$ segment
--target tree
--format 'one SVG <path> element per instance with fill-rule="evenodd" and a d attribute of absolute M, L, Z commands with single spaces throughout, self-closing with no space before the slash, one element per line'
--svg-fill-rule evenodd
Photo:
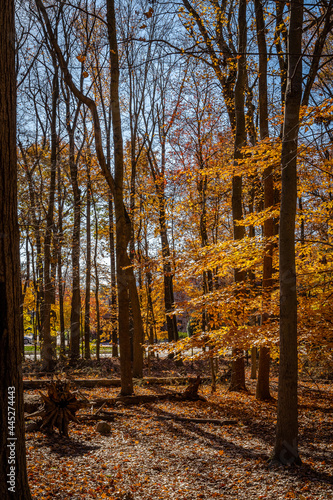
<path fill-rule="evenodd" d="M 42 345 L 41 354 L 44 368 L 47 372 L 53 370 L 55 362 L 55 353 L 52 345 L 51 330 L 51 305 L 53 301 L 54 291 L 51 273 L 51 245 L 54 221 L 54 211 L 56 183 L 57 160 L 58 148 L 58 141 L 56 125 L 57 121 L 57 103 L 59 96 L 59 80 L 57 62 L 54 54 L 52 58 L 54 72 L 52 86 L 52 99 L 51 124 L 51 163 L 50 182 L 48 208 L 46 218 L 46 227 L 44 241 L 44 300 L 42 306 Z"/>
<path fill-rule="evenodd" d="M 49 38 L 57 57 L 65 81 L 71 91 L 78 100 L 89 108 L 93 119 L 96 152 L 102 172 L 106 179 L 113 194 L 116 220 L 116 249 L 117 271 L 119 335 L 121 370 L 121 379 L 122 383 L 121 392 L 124 395 L 132 394 L 133 390 L 131 359 L 131 348 L 129 330 L 129 294 L 131 288 L 132 294 L 134 286 L 128 286 L 132 280 L 133 272 L 127 252 L 127 249 L 131 234 L 130 220 L 124 205 L 123 192 L 123 176 L 124 172 L 123 149 L 119 93 L 119 65 L 114 4 L 113 0 L 107 1 L 107 18 L 109 49 L 111 68 L 110 96 L 111 102 L 114 150 L 114 163 L 115 169 L 113 177 L 107 165 L 104 153 L 100 123 L 96 102 L 85 94 L 75 85 L 62 52 L 56 40 L 45 6 L 41 0 L 35 0 L 43 18 Z"/>
<path fill-rule="evenodd" d="M 85 306 L 84 331 L 85 359 L 90 359 L 90 311 L 91 279 L 91 189 L 90 166 L 90 152 L 89 147 L 85 157 L 87 168 L 87 183 L 86 206 L 86 264 L 85 297 Z"/>
<path fill-rule="evenodd" d="M 297 301 L 295 255 L 295 225 L 297 194 L 297 150 L 300 106 L 302 97 L 302 39 L 303 17 L 303 0 L 292 0 L 290 4 L 290 22 L 288 36 L 288 60 L 287 83 L 285 99 L 281 162 L 282 189 L 281 196 L 279 246 L 280 282 L 280 349 L 277 430 L 273 458 L 285 464 L 290 463 L 300 463 L 298 451 L 298 422 L 297 399 L 298 363 L 297 344 Z"/>
<path fill-rule="evenodd" d="M 235 89 L 235 117 L 236 121 L 234 154 L 235 172 L 232 185 L 232 211 L 234 227 L 234 239 L 237 240 L 244 238 L 245 232 L 245 228 L 240 222 L 242 218 L 242 177 L 237 171 L 238 160 L 243 159 L 242 148 L 246 143 L 246 134 L 245 113 L 244 108 L 245 104 L 244 100 L 246 81 L 246 55 L 245 55 L 247 40 L 246 5 L 246 0 L 240 0 L 238 18 L 239 40 L 239 54 L 237 64 L 238 68 Z M 244 359 L 241 352 L 237 349 L 233 349 L 233 353 L 234 359 L 232 365 L 232 373 L 231 377 L 230 390 L 238 390 L 245 389 L 245 380 Z M 241 284 L 245 277 L 244 272 L 235 268 L 235 284 Z"/>
<path fill-rule="evenodd" d="M 14 1 L 4 0 L 0 10 L 0 348 L 1 400 L 1 452 L 0 491 L 3 499 L 31 500 L 26 471 L 25 432 L 23 414 L 23 390 L 21 364 L 21 351 L 23 340 L 20 315 L 21 284 L 20 279 L 19 236 L 17 213 L 17 168 L 16 145 L 16 87 L 14 35 L 15 31 L 14 12 Z"/>
<path fill-rule="evenodd" d="M 267 78 L 267 50 L 265 32 L 265 24 L 263 8 L 261 0 L 255 0 L 256 22 L 257 41 L 259 52 L 259 109 L 260 131 L 260 139 L 265 140 L 269 136 L 268 113 Z M 272 260 L 273 246 L 269 239 L 274 233 L 274 222 L 271 217 L 264 221 L 264 237 L 268 239 L 264 255 L 262 284 L 263 290 L 263 313 L 261 317 L 262 324 L 267 316 L 265 309 L 269 303 L 272 285 Z M 270 356 L 269 350 L 266 346 L 261 346 L 259 353 L 259 367 L 256 394 L 256 399 L 270 399 L 269 382 Z M 274 195 L 273 168 L 270 166 L 265 169 L 263 174 L 264 180 L 264 209 L 268 209 L 272 207 L 274 203 Z"/>

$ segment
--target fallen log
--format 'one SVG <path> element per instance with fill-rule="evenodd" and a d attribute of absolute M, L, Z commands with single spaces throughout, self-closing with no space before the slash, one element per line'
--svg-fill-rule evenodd
<path fill-rule="evenodd" d="M 80 423 L 91 421 L 98 421 L 102 420 L 106 421 L 113 422 L 115 418 L 115 416 L 114 414 L 110 414 L 102 413 L 98 415 L 89 415 L 91 414 L 79 415 L 77 418 L 77 422 Z"/>
<path fill-rule="evenodd" d="M 186 377 L 145 377 L 141 379 L 133 379 L 134 385 L 142 386 L 149 385 L 187 385 L 191 379 L 192 381 L 194 377 Z M 72 383 L 77 387 L 84 387 L 88 388 L 101 387 L 120 387 L 121 383 L 120 378 L 108 378 L 104 379 L 100 378 L 94 379 L 71 379 Z M 36 379 L 34 380 L 23 380 L 23 389 L 28 390 L 39 389 L 47 387 L 47 384 L 51 382 L 51 379 Z M 201 382 L 210 382 L 210 377 L 203 377 Z"/>
<path fill-rule="evenodd" d="M 201 424 L 209 423 L 219 425 L 233 425 L 237 424 L 237 420 L 223 420 L 211 418 L 204 418 L 186 417 L 182 417 L 174 415 L 166 416 L 159 415 L 153 418 L 160 420 L 171 420 L 192 423 L 203 423 Z"/>
<path fill-rule="evenodd" d="M 153 395 L 142 395 L 124 396 L 120 396 L 112 398 L 99 398 L 91 400 L 88 405 L 93 406 L 101 406 L 112 407 L 116 406 L 120 404 L 124 406 L 128 406 L 153 403 L 166 400 L 173 401 L 182 401 L 191 400 L 190 398 L 186 398 L 183 393 L 171 392 L 161 394 Z M 40 399 L 38 396 L 34 396 L 34 403 L 32 402 L 32 398 L 30 398 L 29 403 L 24 405 L 24 411 L 30 413 L 31 411 L 38 410 L 40 406 Z M 206 401 L 207 400 L 203 397 L 199 395 L 196 400 Z"/>
<path fill-rule="evenodd" d="M 178 401 L 182 400 L 182 396 L 178 393 L 165 393 L 167 394 L 151 395 L 142 395 L 124 396 L 120 396 L 112 398 L 97 398 L 89 401 L 89 406 L 100 407 L 103 405 L 107 407 L 113 407 L 119 404 L 123 404 L 125 406 L 137 405 L 141 404 L 173 399 Z M 29 395 L 28 403 L 24 402 L 24 411 L 30 413 L 33 411 L 39 410 L 41 403 L 40 396 L 36 395 Z"/>
<path fill-rule="evenodd" d="M 77 387 L 84 387 L 88 388 L 101 387 L 120 387 L 120 379 L 76 379 L 71 382 Z M 26 390 L 39 389 L 44 388 L 53 380 L 43 379 L 38 379 L 34 380 L 23 380 L 23 388 Z"/>
<path fill-rule="evenodd" d="M 168 400 L 172 398 L 180 400 L 181 399 L 177 393 L 177 395 L 169 394 L 161 394 L 157 395 L 142 395 L 124 396 L 120 396 L 113 398 L 98 398 L 91 401 L 91 405 L 102 405 L 106 406 L 111 407 L 115 406 L 119 404 L 123 404 L 125 406 L 137 405 L 147 403 L 151 403 L 163 400 Z"/>

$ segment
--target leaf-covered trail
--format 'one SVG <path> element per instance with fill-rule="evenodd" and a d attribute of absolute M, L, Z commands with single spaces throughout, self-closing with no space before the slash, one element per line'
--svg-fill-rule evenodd
<path fill-rule="evenodd" d="M 28 474 L 33 497 L 40 500 L 54 498 L 64 500 L 68 498 L 85 500 L 104 498 L 118 500 L 187 500 L 223 498 L 238 499 L 280 499 L 289 498 L 326 500 L 333 497 L 333 417 L 332 406 L 333 386 L 324 385 L 318 387 L 302 382 L 300 389 L 300 451 L 303 462 L 303 467 L 287 468 L 279 466 L 270 466 L 267 461 L 273 445 L 276 408 L 276 402 L 258 403 L 254 397 L 254 385 L 250 381 L 248 394 L 228 393 L 225 386 L 218 386 L 217 392 L 211 397 L 209 386 L 202 387 L 200 393 L 207 398 L 207 402 L 163 402 L 126 408 L 118 407 L 117 411 L 124 412 L 112 424 L 112 433 L 108 436 L 102 436 L 95 431 L 94 425 L 71 425 L 69 433 L 71 439 L 60 438 L 56 433 L 52 438 L 40 433 L 27 433 Z M 236 419 L 238 424 L 226 426 L 158 419 L 158 415 L 229 419 Z M 90 398 L 98 396 L 109 397 L 116 394 L 117 388 L 85 391 Z M 151 393 L 155 391 L 153 387 L 149 389 L 137 388 L 136 393 Z"/>

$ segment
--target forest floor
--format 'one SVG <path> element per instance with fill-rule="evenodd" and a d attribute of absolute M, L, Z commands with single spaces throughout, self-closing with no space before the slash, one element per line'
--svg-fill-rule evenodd
<path fill-rule="evenodd" d="M 289 466 L 271 465 L 269 459 L 274 443 L 276 416 L 277 381 L 273 375 L 271 385 L 272 401 L 258 402 L 255 398 L 255 381 L 247 379 L 248 392 L 239 393 L 229 392 L 227 383 L 219 383 L 213 395 L 209 385 L 202 385 L 198 393 L 207 400 L 191 401 L 162 401 L 126 407 L 119 403 L 116 409 L 119 414 L 111 424 L 111 434 L 105 437 L 96 431 L 96 423 L 70 425 L 69 438 L 37 432 L 26 434 L 28 477 L 33 498 L 40 500 L 59 499 L 162 500 L 259 499 L 333 499 L 333 383 L 299 381 L 299 448 L 302 466 Z M 151 375 L 184 375 L 184 368 L 180 370 L 168 360 L 159 362 Z M 119 392 L 119 388 L 81 389 L 88 399 L 115 397 Z M 92 367 L 71 374 L 79 378 L 105 375 L 105 365 L 110 376 L 117 373 L 118 368 L 106 363 L 98 374 Z M 237 421 L 230 425 L 176 421 L 175 416 L 229 420 Z M 136 395 L 163 393 L 166 388 L 159 386 L 135 386 Z M 194 373 L 199 367 L 187 365 L 187 373 Z M 167 388 L 183 392 L 184 387 L 169 387 Z M 39 391 L 24 391 L 29 394 L 35 394 Z M 171 417 L 164 420 L 159 417 Z"/>

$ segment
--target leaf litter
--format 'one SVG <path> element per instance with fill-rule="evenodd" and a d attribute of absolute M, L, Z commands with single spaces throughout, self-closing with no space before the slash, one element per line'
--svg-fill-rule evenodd
<path fill-rule="evenodd" d="M 29 482 L 33 498 L 39 500 L 62 499 L 158 500 L 207 500 L 223 498 L 234 499 L 333 499 L 333 432 L 332 385 L 301 382 L 299 393 L 299 437 L 302 466 L 286 467 L 270 464 L 268 460 L 274 444 L 276 417 L 277 380 L 272 379 L 272 401 L 260 402 L 255 400 L 255 381 L 248 381 L 248 393 L 228 392 L 226 385 L 220 383 L 212 396 L 209 386 L 201 386 L 200 393 L 207 401 L 163 401 L 127 407 L 117 406 L 118 415 L 112 425 L 110 436 L 103 436 L 96 432 L 94 424 L 70 424 L 68 439 L 57 434 L 27 433 L 27 462 Z M 120 390 L 116 388 L 97 388 L 83 391 L 90 400 L 99 397 L 115 397 Z M 220 425 L 174 420 L 178 417 L 236 420 L 236 425 Z M 135 387 L 136 394 L 155 394 L 161 391 L 160 387 Z M 158 417 L 169 417 L 162 420 Z"/>

